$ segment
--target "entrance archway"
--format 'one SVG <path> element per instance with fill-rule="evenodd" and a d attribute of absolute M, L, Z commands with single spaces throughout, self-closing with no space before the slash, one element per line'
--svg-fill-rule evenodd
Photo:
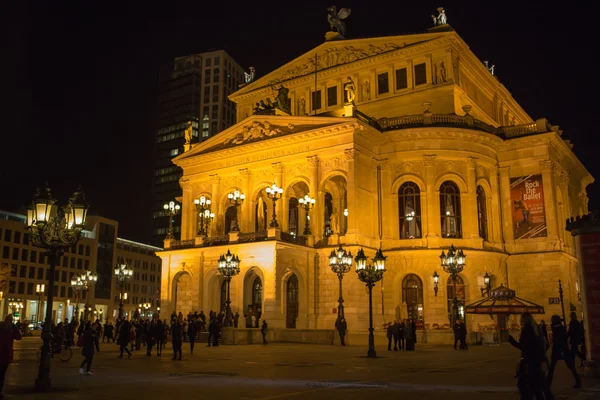
<path fill-rule="evenodd" d="M 298 309 L 299 305 L 298 298 L 299 290 L 298 279 L 294 273 L 289 278 L 286 285 L 286 328 L 296 328 L 296 321 L 298 317 Z"/>
<path fill-rule="evenodd" d="M 423 286 L 422 281 L 416 274 L 409 274 L 403 279 L 402 286 L 402 300 L 405 305 L 406 303 L 408 318 L 421 325 L 423 321 Z"/>
<path fill-rule="evenodd" d="M 175 280 L 173 287 L 174 296 L 174 309 L 177 313 L 181 312 L 183 315 L 187 315 L 187 313 L 192 311 L 192 279 L 190 273 L 181 273 Z"/>

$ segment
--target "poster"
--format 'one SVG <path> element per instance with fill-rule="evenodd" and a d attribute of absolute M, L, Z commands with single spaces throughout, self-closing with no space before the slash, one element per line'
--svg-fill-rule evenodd
<path fill-rule="evenodd" d="M 547 237 L 547 228 L 545 216 L 544 197 L 542 178 L 541 174 L 510 178 L 510 191 L 511 205 L 513 229 L 516 240 L 543 237 Z"/>

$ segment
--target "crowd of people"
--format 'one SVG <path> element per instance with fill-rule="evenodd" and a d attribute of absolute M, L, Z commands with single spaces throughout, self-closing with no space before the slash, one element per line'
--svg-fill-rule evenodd
<path fill-rule="evenodd" d="M 584 331 L 582 323 L 578 321 L 576 313 L 572 312 L 567 326 L 558 314 L 551 317 L 551 327 L 549 332 L 544 322 L 538 325 L 530 313 L 522 313 L 521 318 L 521 333 L 518 341 L 510 335 L 509 342 L 521 351 L 521 358 L 518 365 L 516 377 L 521 399 L 543 399 L 547 400 L 554 399 L 551 389 L 556 364 L 561 360 L 565 361 L 575 380 L 574 388 L 578 389 L 582 386 L 580 377 L 575 366 L 576 356 L 581 359 L 581 368 L 585 359 Z M 550 363 L 547 354 L 550 349 Z"/>

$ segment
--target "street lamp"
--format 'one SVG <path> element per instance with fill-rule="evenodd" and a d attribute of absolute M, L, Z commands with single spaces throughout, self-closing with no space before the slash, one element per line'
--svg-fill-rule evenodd
<path fill-rule="evenodd" d="M 91 308 L 89 304 L 87 304 L 87 294 L 91 284 L 97 283 L 98 275 L 93 273 L 89 270 L 84 270 L 78 278 L 84 283 L 85 293 L 85 308 L 84 321 L 88 320 L 89 311 L 91 311 Z"/>
<path fill-rule="evenodd" d="M 210 223 L 214 217 L 214 213 L 211 213 L 211 200 L 203 195 L 193 201 L 199 214 L 199 226 L 197 232 L 199 236 L 208 236 L 208 227 Z"/>
<path fill-rule="evenodd" d="M 20 319 L 20 310 L 24 308 L 23 300 L 21 299 L 9 299 L 8 303 L 9 307 L 12 311 L 12 313 L 15 317 L 17 313 Z"/>
<path fill-rule="evenodd" d="M 282 188 L 278 187 L 276 183 L 272 183 L 274 184 L 270 187 L 266 187 L 266 192 L 268 196 L 273 202 L 273 211 L 272 220 L 269 227 L 274 228 L 280 227 L 276 219 L 276 203 L 282 196 L 283 192 Z"/>
<path fill-rule="evenodd" d="M 79 311 L 78 306 L 81 295 L 82 292 L 87 289 L 87 283 L 82 281 L 80 277 L 76 276 L 78 277 L 73 277 L 75 278 L 71 280 L 71 284 L 72 288 L 75 293 L 75 298 L 74 315 L 76 320 L 80 319 L 79 318 Z"/>
<path fill-rule="evenodd" d="M 456 296 L 456 284 L 457 276 L 462 272 L 466 265 L 465 261 L 466 257 L 461 249 L 457 251 L 452 244 L 446 255 L 443 250 L 440 256 L 441 264 L 443 271 L 450 274 L 453 281 L 454 290 L 453 291 L 453 302 L 451 320 L 451 324 L 459 318 L 458 304 L 458 300 Z"/>
<path fill-rule="evenodd" d="M 45 285 L 43 284 L 36 284 L 36 293 L 38 296 L 38 308 L 36 318 L 36 327 L 40 320 L 39 315 L 40 317 L 41 301 L 41 295 L 44 293 L 45 289 Z"/>
<path fill-rule="evenodd" d="M 50 367 L 51 355 L 51 348 L 50 344 L 52 339 L 51 327 L 52 321 L 52 306 L 54 298 L 54 287 L 56 266 L 65 249 L 72 247 L 78 242 L 86 221 L 88 206 L 84 194 L 80 188 L 69 200 L 68 206 L 64 209 L 58 206 L 55 199 L 51 195 L 50 190 L 47 186 L 43 193 L 37 191 L 31 204 L 27 211 L 27 228 L 30 232 L 31 241 L 34 246 L 45 249 L 49 260 L 49 273 L 46 314 L 42 335 L 43 343 L 38 374 L 35 384 L 36 391 L 48 391 L 51 387 Z"/>
<path fill-rule="evenodd" d="M 236 217 L 234 221 L 234 225 L 232 229 L 230 230 L 233 232 L 239 232 L 240 230 L 238 223 L 238 209 L 240 205 L 242 205 L 245 199 L 245 194 L 241 193 L 237 188 L 235 191 L 228 194 L 228 198 L 230 203 L 236 207 Z"/>
<path fill-rule="evenodd" d="M 484 276 L 484 286 L 480 288 L 482 294 L 482 298 L 483 297 L 489 293 L 491 289 L 491 279 L 488 273 L 486 272 Z"/>
<path fill-rule="evenodd" d="M 438 275 L 437 271 L 434 271 L 433 277 L 434 285 L 434 293 L 437 298 L 438 291 L 439 277 L 439 273 Z"/>
<path fill-rule="evenodd" d="M 114 271 L 119 291 L 119 308 L 118 317 L 120 320 L 123 316 L 123 292 L 125 284 L 130 280 L 133 275 L 133 268 L 130 267 L 123 257 L 120 257 L 117 262 L 117 264 Z"/>
<path fill-rule="evenodd" d="M 304 230 L 303 235 L 311 235 L 311 232 L 309 224 L 310 218 L 310 211 L 314 206 L 316 202 L 315 198 L 311 198 L 307 193 L 304 197 L 299 199 L 298 201 L 301 206 L 305 211 L 306 217 L 305 229 Z"/>
<path fill-rule="evenodd" d="M 174 201 L 170 201 L 170 202 L 163 205 L 163 207 L 169 217 L 169 227 L 167 235 L 165 238 L 166 240 L 170 240 L 174 239 L 173 228 L 173 220 L 174 216 L 178 214 L 180 210 L 180 205 L 175 203 Z"/>
<path fill-rule="evenodd" d="M 225 326 L 231 326 L 230 287 L 230 282 L 233 276 L 239 274 L 240 270 L 239 263 L 240 265 L 240 260 L 238 256 L 231 253 L 229 249 L 225 255 L 221 255 L 218 261 L 218 270 L 220 274 L 224 277 L 227 283 L 227 289 L 226 312 L 226 319 Z"/>
<path fill-rule="evenodd" d="M 368 357 L 372 358 L 376 357 L 376 353 L 374 345 L 372 303 L 372 290 L 376 282 L 381 280 L 385 271 L 385 262 L 386 258 L 383 254 L 381 248 L 377 251 L 372 264 L 367 265 L 367 259 L 362 248 L 361 248 L 355 258 L 356 266 L 356 271 L 361 282 L 365 283 L 369 291 L 369 342 Z"/>
<path fill-rule="evenodd" d="M 352 263 L 352 256 L 351 252 L 346 252 L 340 244 L 338 249 L 332 251 L 329 257 L 330 261 L 329 263 L 331 268 L 333 272 L 337 274 L 339 282 L 338 315 L 338 320 L 344 317 L 344 308 L 343 304 L 344 300 L 342 294 L 342 283 L 344 274 L 351 270 Z"/>

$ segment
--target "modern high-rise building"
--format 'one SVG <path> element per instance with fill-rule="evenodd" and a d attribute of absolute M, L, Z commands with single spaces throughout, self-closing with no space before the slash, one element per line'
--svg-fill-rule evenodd
<path fill-rule="evenodd" d="M 185 131 L 191 121 L 192 127 L 192 143 L 204 140 L 234 124 L 236 116 L 235 104 L 228 99 L 228 95 L 237 90 L 240 83 L 244 82 L 244 71 L 224 50 L 203 53 L 180 57 L 161 67 L 159 77 L 159 88 L 155 140 L 151 236 L 151 242 L 160 247 L 169 227 L 168 215 L 164 212 L 163 205 L 181 196 L 182 192 L 178 182 L 183 173 L 180 168 L 170 162 L 172 158 L 183 152 L 185 140 Z M 180 223 L 177 216 L 174 221 L 174 232 L 178 235 Z"/>

